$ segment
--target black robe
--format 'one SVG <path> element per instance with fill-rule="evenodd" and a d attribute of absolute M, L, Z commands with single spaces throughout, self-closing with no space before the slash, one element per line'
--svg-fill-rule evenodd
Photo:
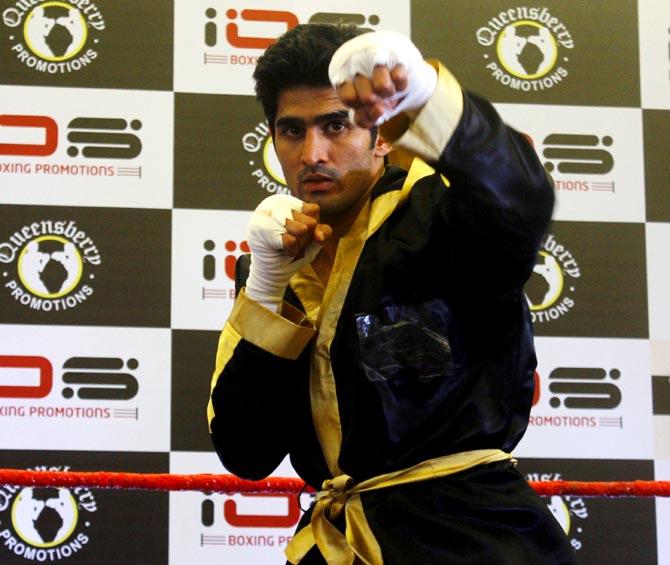
<path fill-rule="evenodd" d="M 245 478 L 260 479 L 270 474 L 288 453 L 296 472 L 315 489 L 339 471 L 359 481 L 452 453 L 493 447 L 511 453 L 526 430 L 533 394 L 533 372 L 536 365 L 531 323 L 523 286 L 533 269 L 541 239 L 549 223 L 554 199 L 552 184 L 526 137 L 505 125 L 489 102 L 465 92 L 462 118 L 439 158 L 430 163 L 435 172 L 422 176 L 390 166 L 373 189 L 365 238 L 343 281 L 336 282 L 337 260 L 329 285 L 344 284 L 346 291 L 330 305 L 333 335 L 320 345 L 323 291 L 309 265 L 294 277 L 284 299 L 307 317 L 293 315 L 295 339 L 305 343 L 292 353 L 280 352 L 281 333 L 252 300 L 242 297 L 227 324 L 235 331 L 222 338 L 209 409 L 211 437 L 225 468 Z M 366 517 L 388 564 L 523 563 L 552 564 L 575 563 L 574 553 L 555 518 L 510 461 L 477 467 L 451 476 L 361 494 Z M 334 384 L 331 404 L 317 404 L 314 393 L 330 378 Z M 330 373 L 313 360 L 318 350 L 328 357 Z M 324 562 L 315 546 L 301 563 Z M 310 519 L 307 512 L 299 527 Z"/>

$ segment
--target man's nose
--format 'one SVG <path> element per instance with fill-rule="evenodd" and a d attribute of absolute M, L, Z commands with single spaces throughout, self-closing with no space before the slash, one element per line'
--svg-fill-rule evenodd
<path fill-rule="evenodd" d="M 308 128 L 303 139 L 302 154 L 302 160 L 304 164 L 309 165 L 327 162 L 327 141 L 318 128 Z"/>

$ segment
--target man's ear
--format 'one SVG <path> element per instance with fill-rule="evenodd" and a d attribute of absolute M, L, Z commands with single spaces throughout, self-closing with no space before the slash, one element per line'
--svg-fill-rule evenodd
<path fill-rule="evenodd" d="M 376 157 L 384 157 L 393 150 L 393 145 L 389 142 L 385 140 L 381 134 L 377 132 L 373 154 Z"/>

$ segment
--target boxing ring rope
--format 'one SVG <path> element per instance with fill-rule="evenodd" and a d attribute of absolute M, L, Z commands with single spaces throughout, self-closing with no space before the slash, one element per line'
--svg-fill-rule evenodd
<path fill-rule="evenodd" d="M 0 469 L 0 484 L 29 487 L 83 487 L 105 489 L 130 489 L 164 491 L 195 491 L 231 494 L 239 493 L 296 494 L 303 492 L 315 492 L 301 480 L 296 478 L 271 477 L 258 481 L 244 480 L 228 474 L 162 474 L 92 471 L 87 472 L 71 471 L 44 471 L 9 469 Z M 670 481 L 648 481 L 636 480 L 603 482 L 585 481 L 530 481 L 530 485 L 540 496 L 563 495 L 571 495 L 587 497 L 670 497 Z"/>

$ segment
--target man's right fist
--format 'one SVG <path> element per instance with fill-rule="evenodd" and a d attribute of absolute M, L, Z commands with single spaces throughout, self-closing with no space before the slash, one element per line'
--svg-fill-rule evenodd
<path fill-rule="evenodd" d="M 252 214 L 249 222 L 247 239 L 251 252 L 251 265 L 246 287 L 247 296 L 275 312 L 280 312 L 283 295 L 290 278 L 303 266 L 312 262 L 321 248 L 321 244 L 329 237 L 332 231 L 329 226 L 318 223 L 319 209 L 317 204 L 305 203 L 290 195 L 275 194 L 264 199 Z"/>

